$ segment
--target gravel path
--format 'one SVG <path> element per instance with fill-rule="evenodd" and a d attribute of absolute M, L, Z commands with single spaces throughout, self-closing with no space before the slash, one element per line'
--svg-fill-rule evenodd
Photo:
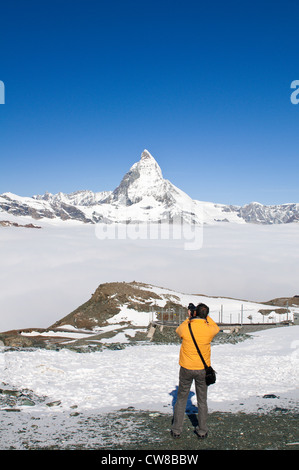
<path fill-rule="evenodd" d="M 99 450 L 143 450 L 180 451 L 217 450 L 299 450 L 298 414 L 293 411 L 279 408 L 270 412 L 257 414 L 213 412 L 209 416 L 209 437 L 202 441 L 198 440 L 194 434 L 194 415 L 185 416 L 184 428 L 181 438 L 174 440 L 170 435 L 171 415 L 153 412 L 137 411 L 130 409 L 104 415 L 57 412 L 50 411 L 41 415 L 19 411 L 0 411 L 0 434 L 1 450 Z"/>

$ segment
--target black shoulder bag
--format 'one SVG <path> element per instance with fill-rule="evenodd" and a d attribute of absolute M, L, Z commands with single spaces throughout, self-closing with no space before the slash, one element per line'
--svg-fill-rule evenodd
<path fill-rule="evenodd" d="M 194 337 L 191 327 L 191 322 L 189 321 L 188 325 L 191 335 L 192 338 L 198 353 L 203 363 L 206 373 L 206 382 L 207 386 L 208 386 L 215 383 L 216 381 L 216 372 L 211 366 L 207 366 L 207 365 L 202 355 Z"/>

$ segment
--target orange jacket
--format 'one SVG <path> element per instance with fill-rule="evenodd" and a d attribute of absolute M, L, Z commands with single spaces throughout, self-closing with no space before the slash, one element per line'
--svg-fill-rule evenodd
<path fill-rule="evenodd" d="M 200 350 L 207 365 L 211 365 L 210 357 L 211 353 L 210 343 L 214 337 L 220 330 L 217 324 L 208 316 L 207 320 L 198 318 L 192 318 L 191 322 L 191 326 L 193 334 Z M 184 368 L 194 370 L 204 369 L 204 366 L 194 344 L 188 327 L 189 317 L 176 329 L 176 333 L 182 338 L 182 342 L 180 350 L 179 364 Z"/>

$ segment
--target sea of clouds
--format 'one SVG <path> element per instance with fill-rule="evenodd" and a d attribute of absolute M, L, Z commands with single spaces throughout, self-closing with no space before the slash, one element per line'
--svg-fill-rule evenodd
<path fill-rule="evenodd" d="M 99 284 L 114 281 L 139 281 L 187 293 L 230 297 L 261 302 L 279 297 L 299 294 L 298 282 L 299 276 L 299 224 L 271 225 L 236 224 L 226 223 L 203 226 L 202 248 L 195 250 L 184 250 L 184 240 L 138 239 L 99 239 L 96 234 L 96 227 L 75 222 L 56 222 L 34 221 L 42 229 L 34 229 L 15 227 L 0 227 L 0 254 L 1 260 L 0 283 L 0 331 L 6 331 L 13 328 L 46 327 L 63 317 L 89 299 Z M 29 223 L 25 217 L 21 222 Z"/>

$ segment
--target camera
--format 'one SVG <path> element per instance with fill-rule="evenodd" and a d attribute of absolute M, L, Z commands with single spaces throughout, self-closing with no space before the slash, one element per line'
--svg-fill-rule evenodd
<path fill-rule="evenodd" d="M 189 303 L 188 307 L 188 311 L 189 309 L 192 313 L 193 312 L 197 309 L 196 308 L 193 303 Z"/>

